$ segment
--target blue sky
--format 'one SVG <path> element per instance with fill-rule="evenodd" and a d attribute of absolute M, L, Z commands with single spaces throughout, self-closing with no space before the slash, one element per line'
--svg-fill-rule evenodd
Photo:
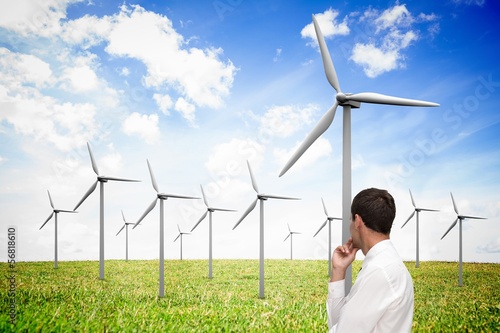
<path fill-rule="evenodd" d="M 72 209 L 95 180 L 86 146 L 89 141 L 101 174 L 143 180 L 139 183 L 108 182 L 105 186 L 105 259 L 122 259 L 125 254 L 125 234 L 115 235 L 122 225 L 121 209 L 129 222 L 135 222 L 155 197 L 145 160 L 149 159 L 161 191 L 201 197 L 201 184 L 212 206 L 239 210 L 214 213 L 214 258 L 258 258 L 258 207 L 234 230 L 230 230 L 255 197 L 245 161 L 250 161 L 261 192 L 300 197 L 302 201 L 267 200 L 265 208 L 266 258 L 288 258 L 287 224 L 301 234 L 294 237 L 294 258 L 327 259 L 327 229 L 312 237 L 325 219 L 320 198 L 324 198 L 330 215 L 341 216 L 341 115 L 340 108 L 331 126 L 284 177 L 277 177 L 288 158 L 334 101 L 334 91 L 327 81 L 312 28 L 311 14 L 316 14 L 344 92 L 374 92 L 440 103 L 439 108 L 414 108 L 364 104 L 352 113 L 353 195 L 367 187 L 387 188 L 396 199 L 397 213 L 391 237 L 404 260 L 415 260 L 415 220 L 400 228 L 413 209 L 408 190 L 412 190 L 417 206 L 441 210 L 420 215 L 420 260 L 458 260 L 458 227 L 439 240 L 455 218 L 450 195 L 452 191 L 461 214 L 483 216 L 489 219 L 464 221 L 464 261 L 500 262 L 500 113 L 500 86 L 498 5 L 492 1 L 358 1 L 354 3 L 325 1 L 151 1 L 18 1 L 0 4 L 0 206 L 2 212 L 0 240 L 5 242 L 7 225 L 18 227 L 20 260 L 53 260 L 54 221 L 39 229 L 51 211 L 46 190 L 50 190 L 56 209 Z M 59 260 L 98 260 L 99 194 L 97 190 L 78 209 L 78 214 L 59 214 Z M 178 258 L 177 226 L 188 232 L 204 212 L 204 202 L 170 199 L 165 202 L 165 258 Z M 129 256 L 133 259 L 158 259 L 158 232 L 159 210 L 157 206 L 130 235 Z M 208 258 L 208 221 L 204 221 L 192 234 L 184 237 L 183 258 Z M 340 223 L 332 226 L 332 245 L 341 244 Z"/>

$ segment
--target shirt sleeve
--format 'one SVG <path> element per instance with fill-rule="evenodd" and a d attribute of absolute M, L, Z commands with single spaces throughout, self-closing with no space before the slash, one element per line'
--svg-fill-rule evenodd
<path fill-rule="evenodd" d="M 395 296 L 385 272 L 381 270 L 363 271 L 363 278 L 358 278 L 347 297 L 344 290 L 345 281 L 330 282 L 328 288 L 328 294 L 327 309 L 329 330 L 336 324 L 335 333 L 352 332 L 371 332 L 385 312 L 391 305 L 395 298 Z"/>

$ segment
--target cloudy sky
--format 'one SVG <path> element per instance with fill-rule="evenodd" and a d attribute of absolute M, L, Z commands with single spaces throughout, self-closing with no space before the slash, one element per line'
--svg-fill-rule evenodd
<path fill-rule="evenodd" d="M 413 108 L 365 104 L 352 112 L 353 195 L 367 187 L 387 188 L 396 199 L 397 213 L 391 237 L 404 260 L 415 260 L 415 220 L 400 228 L 413 210 L 409 193 L 410 188 L 419 207 L 441 210 L 420 214 L 420 260 L 458 261 L 458 227 L 439 240 L 455 219 L 450 193 L 454 195 L 460 213 L 489 219 L 464 221 L 464 261 L 500 262 L 500 86 L 498 4 L 492 0 L 404 1 L 357 1 L 353 3 L 324 1 L 139 1 L 18 0 L 0 2 L 0 178 L 1 244 L 5 244 L 8 225 L 18 228 L 18 260 L 54 260 L 54 220 L 39 229 L 52 211 L 47 193 L 48 189 L 56 208 L 72 210 L 95 180 L 86 143 L 90 144 L 101 175 L 139 179 L 140 183 L 109 182 L 105 184 L 105 259 L 122 259 L 125 255 L 125 233 L 115 236 L 123 224 L 121 210 L 129 222 L 136 222 L 155 197 L 145 159 L 150 161 L 161 192 L 200 196 L 203 185 L 210 205 L 239 211 L 213 213 L 214 258 L 258 258 L 258 207 L 233 231 L 233 226 L 255 198 L 246 162 L 250 162 L 261 192 L 300 197 L 301 201 L 267 200 L 265 206 L 265 245 L 267 258 L 288 258 L 290 249 L 287 226 L 303 234 L 294 236 L 294 258 L 327 259 L 327 229 L 312 237 L 325 219 L 320 198 L 324 199 L 330 215 L 341 216 L 341 159 L 342 113 L 339 109 L 331 127 L 285 176 L 277 177 L 288 158 L 333 103 L 334 91 L 325 78 L 310 15 L 315 14 L 323 31 L 344 92 L 372 92 L 437 102 L 439 108 Z M 78 214 L 59 214 L 59 260 L 98 260 L 99 190 L 95 191 L 78 209 Z M 178 228 L 189 232 L 206 209 L 202 200 L 169 199 L 165 203 L 165 258 L 179 258 Z M 129 235 L 130 259 L 158 259 L 159 205 Z M 190 259 L 208 258 L 208 219 L 184 239 L 183 256 Z M 332 245 L 341 243 L 341 223 L 332 224 Z M 5 247 L 0 253 L 0 260 L 7 260 Z"/>

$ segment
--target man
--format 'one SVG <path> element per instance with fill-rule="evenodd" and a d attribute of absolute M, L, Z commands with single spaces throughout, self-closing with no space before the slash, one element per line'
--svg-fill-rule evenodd
<path fill-rule="evenodd" d="M 332 269 L 330 281 L 328 285 L 328 298 L 327 303 L 328 325 L 331 332 L 341 333 L 346 332 L 352 333 L 365 332 L 411 332 L 414 306 L 414 293 L 412 279 L 406 267 L 399 256 L 390 239 L 390 232 L 396 211 L 393 197 L 385 190 L 371 188 L 362 191 L 355 196 L 351 206 L 350 237 L 346 244 L 337 247 L 334 251 L 332 258 Z M 358 249 L 366 256 L 355 283 L 346 297 L 345 293 L 345 273 L 347 268 L 354 260 Z"/>

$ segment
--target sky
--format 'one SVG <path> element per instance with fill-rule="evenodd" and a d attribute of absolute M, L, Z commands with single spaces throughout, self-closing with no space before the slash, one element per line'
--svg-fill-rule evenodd
<path fill-rule="evenodd" d="M 156 196 L 146 164 L 149 160 L 161 192 L 201 197 L 201 184 L 211 206 L 238 211 L 213 213 L 213 258 L 257 259 L 259 255 L 259 206 L 235 230 L 231 230 L 255 197 L 247 165 L 249 161 L 261 192 L 301 198 L 297 201 L 271 199 L 265 202 L 265 258 L 289 259 L 288 226 L 299 234 L 293 236 L 293 258 L 328 260 L 328 228 L 313 236 L 325 220 L 322 197 L 331 216 L 342 216 L 342 113 L 340 107 L 331 126 L 284 176 L 277 177 L 283 165 L 334 102 L 335 92 L 326 79 L 310 16 L 316 14 L 344 92 L 373 92 L 440 103 L 438 108 L 405 107 L 364 104 L 352 111 L 352 194 L 371 187 L 385 188 L 395 197 L 397 212 L 390 237 L 404 260 L 415 261 L 415 219 L 401 227 L 413 210 L 409 189 L 418 207 L 440 210 L 420 213 L 420 260 L 458 261 L 458 225 L 441 241 L 443 235 L 456 218 L 451 199 L 452 191 L 460 214 L 484 217 L 488 219 L 463 221 L 463 261 L 500 263 L 500 85 L 498 3 L 490 0 L 402 1 L 245 1 L 241 0 L 189 1 L 138 1 L 20 0 L 0 2 L 0 244 L 6 244 L 8 226 L 17 227 L 17 258 L 21 261 L 52 261 L 54 257 L 54 218 L 39 230 L 52 211 L 47 189 L 57 209 L 72 210 L 96 179 L 87 148 L 89 142 L 101 175 L 142 180 L 135 183 L 109 181 L 105 185 L 105 259 L 125 259 L 125 233 L 116 234 L 123 225 L 122 210 L 127 222 L 135 223 Z M 99 260 L 99 193 L 98 189 L 77 208 L 78 214 L 58 214 L 58 260 Z M 165 204 L 165 259 L 179 259 L 178 227 L 188 233 L 207 209 L 202 200 L 168 199 Z M 129 229 L 129 258 L 136 260 L 159 258 L 159 203 L 136 229 Z M 184 259 L 208 259 L 208 217 L 190 234 L 183 237 Z M 341 222 L 332 222 L 332 246 L 341 245 Z M 0 260 L 7 261 L 7 251 L 3 245 Z"/>

